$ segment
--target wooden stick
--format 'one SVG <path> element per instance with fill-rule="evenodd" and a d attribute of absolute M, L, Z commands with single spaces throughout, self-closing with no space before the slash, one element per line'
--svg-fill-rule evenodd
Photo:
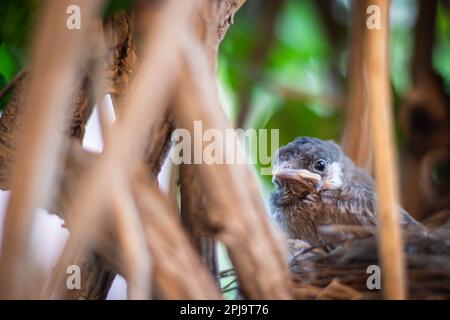
<path fill-rule="evenodd" d="M 393 129 L 389 69 L 389 24 L 388 20 L 389 14 L 389 0 L 371 0 L 368 5 L 375 5 L 380 8 L 381 22 L 381 29 L 371 29 L 367 30 L 366 46 L 367 54 L 366 69 L 368 84 L 368 102 L 370 107 L 375 164 L 375 174 L 377 183 L 379 219 L 379 236 L 384 295 L 388 299 L 404 299 L 406 295 L 405 272 L 403 249 L 399 219 L 398 192 L 397 173 Z"/>

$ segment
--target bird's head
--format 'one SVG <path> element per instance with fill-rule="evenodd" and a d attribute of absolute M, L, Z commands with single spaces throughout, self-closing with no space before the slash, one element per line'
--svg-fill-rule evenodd
<path fill-rule="evenodd" d="M 323 190 L 335 190 L 341 188 L 344 183 L 344 156 L 340 148 L 336 143 L 308 137 L 301 137 L 280 148 L 275 155 L 275 157 L 272 171 L 273 181 L 277 189 L 290 191 L 297 195 L 302 195 L 321 192 Z"/>

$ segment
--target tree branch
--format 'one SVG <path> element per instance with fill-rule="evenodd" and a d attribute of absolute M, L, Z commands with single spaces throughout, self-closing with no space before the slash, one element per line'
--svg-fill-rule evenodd
<path fill-rule="evenodd" d="M 12 193 L 8 204 L 0 265 L 0 289 L 2 297 L 24 297 L 27 293 L 25 288 L 34 283 L 35 268 L 27 249 L 31 233 L 33 211 L 38 205 L 47 203 L 49 194 L 42 194 L 41 190 L 49 190 L 56 172 L 56 159 L 62 143 L 61 126 L 69 109 L 70 87 L 75 80 L 77 64 L 82 61 L 82 44 L 86 35 L 85 28 L 78 32 L 72 32 L 65 28 L 54 28 L 55 25 L 65 25 L 65 16 L 60 14 L 70 4 L 65 1 L 50 3 L 46 9 L 33 51 L 33 60 L 30 65 L 31 81 L 25 101 L 26 105 L 24 117 L 23 134 L 18 148 L 12 185 Z M 85 22 L 94 17 L 100 2 L 79 0 L 79 4 L 83 9 L 83 18 Z M 37 289 L 32 295 L 39 294 Z"/>
<path fill-rule="evenodd" d="M 242 176 L 246 177 L 251 188 L 254 177 L 248 175 L 249 170 L 246 166 L 238 165 L 199 165 L 198 170 L 201 185 L 211 204 L 204 218 L 209 232 L 214 238 L 223 242 L 227 247 L 236 270 L 244 294 L 249 298 L 286 298 L 290 296 L 287 286 L 288 282 L 287 266 L 283 256 L 280 244 L 276 242 L 274 230 L 270 225 L 260 198 L 257 190 L 248 190 L 242 183 Z M 205 54 L 198 43 L 192 38 L 186 37 L 184 41 L 184 67 L 179 84 L 175 112 L 181 127 L 185 128 L 192 132 L 194 120 L 201 120 L 204 129 L 213 128 L 220 131 L 224 137 L 226 128 L 231 128 L 223 113 L 218 102 L 214 85 L 214 79 Z M 258 251 L 253 247 L 251 243 L 258 243 Z M 270 260 L 263 257 L 270 254 Z"/>

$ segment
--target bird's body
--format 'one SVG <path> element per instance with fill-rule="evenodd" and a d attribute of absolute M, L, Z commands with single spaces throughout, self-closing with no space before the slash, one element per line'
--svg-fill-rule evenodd
<path fill-rule="evenodd" d="M 276 188 L 270 197 L 272 215 L 281 228 L 286 232 L 289 238 L 305 240 L 311 244 L 323 241 L 319 228 L 323 226 L 334 225 L 352 225 L 368 227 L 373 227 L 377 224 L 376 193 L 373 180 L 367 173 L 355 166 L 351 160 L 345 156 L 338 145 L 330 141 L 324 141 L 314 138 L 305 137 L 299 138 L 279 149 L 273 168 L 273 178 Z M 402 224 L 407 225 L 414 225 L 419 224 L 404 211 L 400 209 L 402 213 Z"/>

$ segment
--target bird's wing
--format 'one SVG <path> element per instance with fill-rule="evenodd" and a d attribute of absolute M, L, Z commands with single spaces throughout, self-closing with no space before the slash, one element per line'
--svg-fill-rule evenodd
<path fill-rule="evenodd" d="M 399 207 L 400 216 L 401 220 L 400 222 L 402 227 L 408 230 L 412 230 L 413 229 L 418 231 L 422 231 L 426 232 L 427 228 L 422 224 L 416 220 L 406 211 L 403 208 Z"/>

